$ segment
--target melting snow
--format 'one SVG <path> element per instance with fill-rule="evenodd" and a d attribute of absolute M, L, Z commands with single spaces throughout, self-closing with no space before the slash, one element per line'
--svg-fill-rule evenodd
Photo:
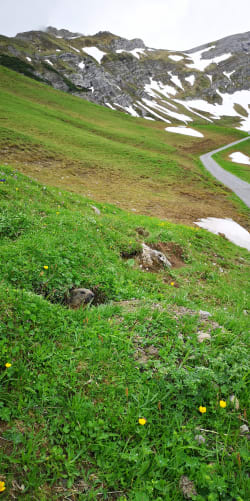
<path fill-rule="evenodd" d="M 100 50 L 96 47 L 83 47 L 83 51 L 98 61 L 99 65 L 100 64 L 103 57 L 106 53 Z"/>
<path fill-rule="evenodd" d="M 183 59 L 183 56 L 175 55 L 169 55 L 168 57 L 173 60 L 177 62 Z"/>
<path fill-rule="evenodd" d="M 211 217 L 209 218 L 204 218 L 194 223 L 200 227 L 206 229 L 211 232 L 215 234 L 221 233 L 225 235 L 227 239 L 239 246 L 250 250 L 250 233 L 237 223 L 230 219 L 229 218 L 225 219 Z"/>
<path fill-rule="evenodd" d="M 177 91 L 176 90 L 175 88 L 169 85 L 165 85 L 160 82 L 155 81 L 151 76 L 150 80 L 150 84 L 146 84 L 143 89 L 152 97 L 159 97 L 156 92 L 163 94 L 165 97 L 170 98 L 169 94 L 175 95 Z"/>
<path fill-rule="evenodd" d="M 105 105 L 112 109 L 112 110 L 116 111 L 116 110 L 110 103 L 106 102 L 105 101 Z"/>
<path fill-rule="evenodd" d="M 229 155 L 233 162 L 238 163 L 249 165 L 250 165 L 250 158 L 246 155 L 241 152 L 235 152 Z"/>
<path fill-rule="evenodd" d="M 136 111 L 135 111 L 131 105 L 129 107 L 125 107 L 121 105 L 118 103 L 113 103 L 117 106 L 118 106 L 126 111 L 132 116 L 135 117 L 139 117 L 139 116 Z"/>
<path fill-rule="evenodd" d="M 140 102 L 137 102 L 139 106 L 143 107 L 145 109 L 153 115 L 160 120 L 166 122 L 166 123 L 170 123 L 172 122 L 164 118 L 151 109 L 151 108 Z"/>
<path fill-rule="evenodd" d="M 49 59 L 45 59 L 46 62 L 52 66 L 53 66 L 53 64 Z"/>
<path fill-rule="evenodd" d="M 32 60 L 30 57 L 26 56 L 26 58 L 30 63 Z"/>
<path fill-rule="evenodd" d="M 56 49 L 56 52 L 61 52 L 61 50 L 60 49 Z"/>
<path fill-rule="evenodd" d="M 194 121 L 189 116 L 176 112 L 170 110 L 158 104 L 157 102 L 148 100 L 148 99 L 143 98 L 143 102 L 145 102 L 147 106 L 151 107 L 164 114 L 183 122 Z"/>
<path fill-rule="evenodd" d="M 223 74 L 230 80 L 231 80 L 231 75 L 236 71 L 234 70 L 231 72 L 225 72 L 224 70 Z"/>
<path fill-rule="evenodd" d="M 212 83 L 213 77 L 212 75 L 207 74 L 206 76 L 208 77 L 211 83 Z"/>
<path fill-rule="evenodd" d="M 79 68 L 83 70 L 85 67 L 85 65 L 83 61 L 79 63 L 78 66 Z"/>
<path fill-rule="evenodd" d="M 170 71 L 168 72 L 171 77 L 171 80 L 174 84 L 182 89 L 183 89 L 182 83 L 181 82 L 178 76 L 176 75 L 172 75 L 172 72 Z"/>
<path fill-rule="evenodd" d="M 183 105 L 189 112 L 198 116 L 205 120 L 211 122 L 212 124 L 212 120 L 202 115 L 196 111 L 193 111 L 189 105 L 188 107 L 188 104 L 184 101 L 180 101 L 182 100 L 175 99 L 175 103 L 176 102 Z"/>
<path fill-rule="evenodd" d="M 131 53 L 132 55 L 138 59 L 140 59 L 140 54 L 143 55 L 145 55 L 145 49 L 140 48 L 136 48 L 130 51 L 127 51 L 123 49 L 116 50 L 116 53 L 120 53 L 125 52 Z"/>
<path fill-rule="evenodd" d="M 190 76 L 185 78 L 186 82 L 187 81 L 193 86 L 195 81 L 195 77 L 194 75 L 190 75 Z"/>
<path fill-rule="evenodd" d="M 203 137 L 205 136 L 201 133 L 193 129 L 184 126 L 181 126 L 177 127 L 168 127 L 164 129 L 168 132 L 172 132 L 185 135 L 197 137 Z"/>
<path fill-rule="evenodd" d="M 200 99 L 196 100 L 182 101 L 178 100 L 179 103 L 202 111 L 206 111 L 211 114 L 213 119 L 219 119 L 223 116 L 236 116 L 240 118 L 242 122 L 239 129 L 249 131 L 250 129 L 250 116 L 244 118 L 240 115 L 237 112 L 234 108 L 234 104 L 239 104 L 248 111 L 248 106 L 250 103 L 250 91 L 246 90 L 237 91 L 232 94 L 223 94 L 218 91 L 217 92 L 222 99 L 222 104 L 211 104 L 206 101 Z"/>
<path fill-rule="evenodd" d="M 188 54 L 189 57 L 193 59 L 194 62 L 192 64 L 188 64 L 186 65 L 187 67 L 197 69 L 201 71 L 204 71 L 206 67 L 213 63 L 218 64 L 221 62 L 226 60 L 232 56 L 231 52 L 226 54 L 209 59 L 202 59 L 202 54 L 210 50 L 216 46 L 212 46 L 212 47 L 198 51 L 197 52 L 192 54 Z"/>
<path fill-rule="evenodd" d="M 152 117 L 144 116 L 144 119 L 148 120 L 155 121 Z"/>
<path fill-rule="evenodd" d="M 80 53 L 80 50 L 70 45 L 69 47 L 73 50 L 74 50 L 79 53 Z"/>

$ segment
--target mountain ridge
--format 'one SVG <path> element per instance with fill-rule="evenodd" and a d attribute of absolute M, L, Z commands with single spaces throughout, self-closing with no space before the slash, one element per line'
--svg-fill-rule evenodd
<path fill-rule="evenodd" d="M 204 123 L 217 121 L 222 124 L 240 128 L 246 131 L 250 130 L 250 32 L 233 35 L 185 51 L 148 48 L 140 38 L 128 40 L 107 31 L 101 31 L 92 36 L 87 36 L 64 29 L 58 29 L 50 26 L 44 31 L 32 31 L 21 33 L 12 38 L 0 36 L 0 63 L 13 69 L 18 66 L 16 59 L 22 63 L 24 72 L 58 89 L 107 107 L 152 120 L 160 120 L 170 124 L 184 125 L 194 122 Z"/>

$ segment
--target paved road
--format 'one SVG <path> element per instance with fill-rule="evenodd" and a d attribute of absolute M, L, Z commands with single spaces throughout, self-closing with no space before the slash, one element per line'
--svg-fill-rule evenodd
<path fill-rule="evenodd" d="M 205 168 L 216 178 L 229 188 L 250 208 L 250 184 L 240 179 L 236 176 L 225 170 L 221 167 L 218 164 L 211 156 L 216 153 L 235 145 L 239 143 L 244 141 L 249 140 L 249 137 L 234 142 L 218 149 L 212 151 L 201 156 L 200 158 Z"/>

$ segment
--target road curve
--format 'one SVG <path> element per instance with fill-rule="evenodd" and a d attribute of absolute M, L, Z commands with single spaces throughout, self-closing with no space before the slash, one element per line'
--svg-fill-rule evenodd
<path fill-rule="evenodd" d="M 233 191 L 249 208 L 250 206 L 250 184 L 247 182 L 240 179 L 236 176 L 225 170 L 221 167 L 218 164 L 211 156 L 216 153 L 235 145 L 244 141 L 249 140 L 249 136 L 245 138 L 240 140 L 239 140 L 200 156 L 200 160 L 201 160 L 205 168 L 218 180 Z"/>

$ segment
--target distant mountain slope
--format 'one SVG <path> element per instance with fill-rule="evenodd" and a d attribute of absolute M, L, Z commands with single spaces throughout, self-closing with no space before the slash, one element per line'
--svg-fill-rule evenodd
<path fill-rule="evenodd" d="M 55 88 L 108 107 L 153 120 L 161 120 L 169 124 L 184 125 L 197 120 L 201 123 L 218 122 L 248 131 L 250 126 L 250 32 L 231 36 L 184 52 L 163 50 L 148 48 L 141 39 L 127 40 L 108 32 L 100 32 L 93 36 L 86 36 L 66 30 L 49 27 L 44 31 L 32 31 L 18 34 L 13 38 L 0 36 L 0 63 L 27 75 L 50 84 Z"/>

